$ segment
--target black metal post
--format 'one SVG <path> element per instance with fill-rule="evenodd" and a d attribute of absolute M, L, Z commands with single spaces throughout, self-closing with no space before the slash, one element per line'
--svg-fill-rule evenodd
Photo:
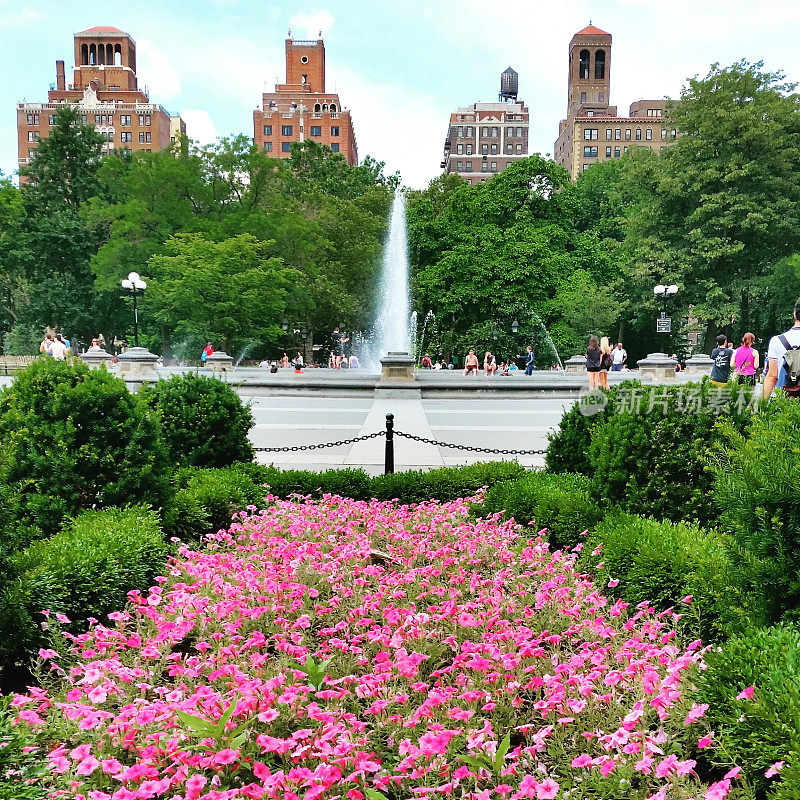
<path fill-rule="evenodd" d="M 137 291 L 135 286 L 132 293 L 133 295 L 134 317 L 134 341 L 135 347 L 139 348 L 138 331 L 138 318 L 137 295 Z"/>
<path fill-rule="evenodd" d="M 386 414 L 386 431 L 385 454 L 385 474 L 392 474 L 394 471 L 394 445 L 393 438 L 394 416 L 391 412 Z"/>

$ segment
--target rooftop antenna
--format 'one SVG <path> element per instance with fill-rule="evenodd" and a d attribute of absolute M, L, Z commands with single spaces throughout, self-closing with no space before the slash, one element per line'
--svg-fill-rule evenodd
<path fill-rule="evenodd" d="M 292 39 L 292 33 L 291 28 L 289 28 L 287 34 L 288 32 L 288 38 Z"/>

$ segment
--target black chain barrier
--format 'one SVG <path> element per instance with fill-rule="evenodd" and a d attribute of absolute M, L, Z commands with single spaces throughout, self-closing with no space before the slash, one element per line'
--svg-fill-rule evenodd
<path fill-rule="evenodd" d="M 391 413 L 386 415 L 386 430 L 380 431 L 359 437 L 318 444 L 280 447 L 254 447 L 255 452 L 300 452 L 348 445 L 382 436 L 386 436 L 385 453 L 385 473 L 389 474 L 394 472 L 394 435 L 414 441 L 431 445 L 470 452 L 498 455 L 523 456 L 542 455 L 546 453 L 545 449 L 524 450 L 492 448 L 488 448 L 444 442 L 394 430 L 394 417 Z"/>

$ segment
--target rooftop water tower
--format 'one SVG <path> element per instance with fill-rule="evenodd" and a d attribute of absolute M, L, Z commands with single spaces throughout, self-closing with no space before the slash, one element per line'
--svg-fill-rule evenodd
<path fill-rule="evenodd" d="M 518 94 L 518 73 L 509 66 L 501 75 L 501 83 L 499 97 L 500 102 L 516 102 Z"/>

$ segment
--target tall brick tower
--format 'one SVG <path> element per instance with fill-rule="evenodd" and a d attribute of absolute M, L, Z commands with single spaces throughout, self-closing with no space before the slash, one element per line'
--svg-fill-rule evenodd
<path fill-rule="evenodd" d="M 610 104 L 611 51 L 612 35 L 592 25 L 588 25 L 572 37 L 569 48 L 568 101 L 567 115 L 578 114 L 580 110 L 606 110 Z"/>
<path fill-rule="evenodd" d="M 67 103 L 77 104 L 85 124 L 93 125 L 105 140 L 104 152 L 114 149 L 156 151 L 168 147 L 177 136 L 186 133 L 185 123 L 178 115 L 172 116 L 160 105 L 151 103 L 147 93 L 139 89 L 136 73 L 136 43 L 129 34 L 115 27 L 98 26 L 74 34 L 74 57 L 73 82 L 67 85 L 64 60 L 56 60 L 56 80 L 46 103 L 19 103 L 17 107 L 18 149 L 19 164 L 22 168 L 28 163 L 38 141 L 48 136 L 58 107 Z"/>
<path fill-rule="evenodd" d="M 323 40 L 296 40 L 290 37 L 286 41 L 286 80 L 284 84 L 276 84 L 274 92 L 262 94 L 262 108 L 254 110 L 254 142 L 275 157 L 289 158 L 292 142 L 309 139 L 328 146 L 335 152 L 340 152 L 351 166 L 358 163 L 357 146 L 349 110 L 343 110 L 337 93 L 326 92 L 325 49 Z"/>

